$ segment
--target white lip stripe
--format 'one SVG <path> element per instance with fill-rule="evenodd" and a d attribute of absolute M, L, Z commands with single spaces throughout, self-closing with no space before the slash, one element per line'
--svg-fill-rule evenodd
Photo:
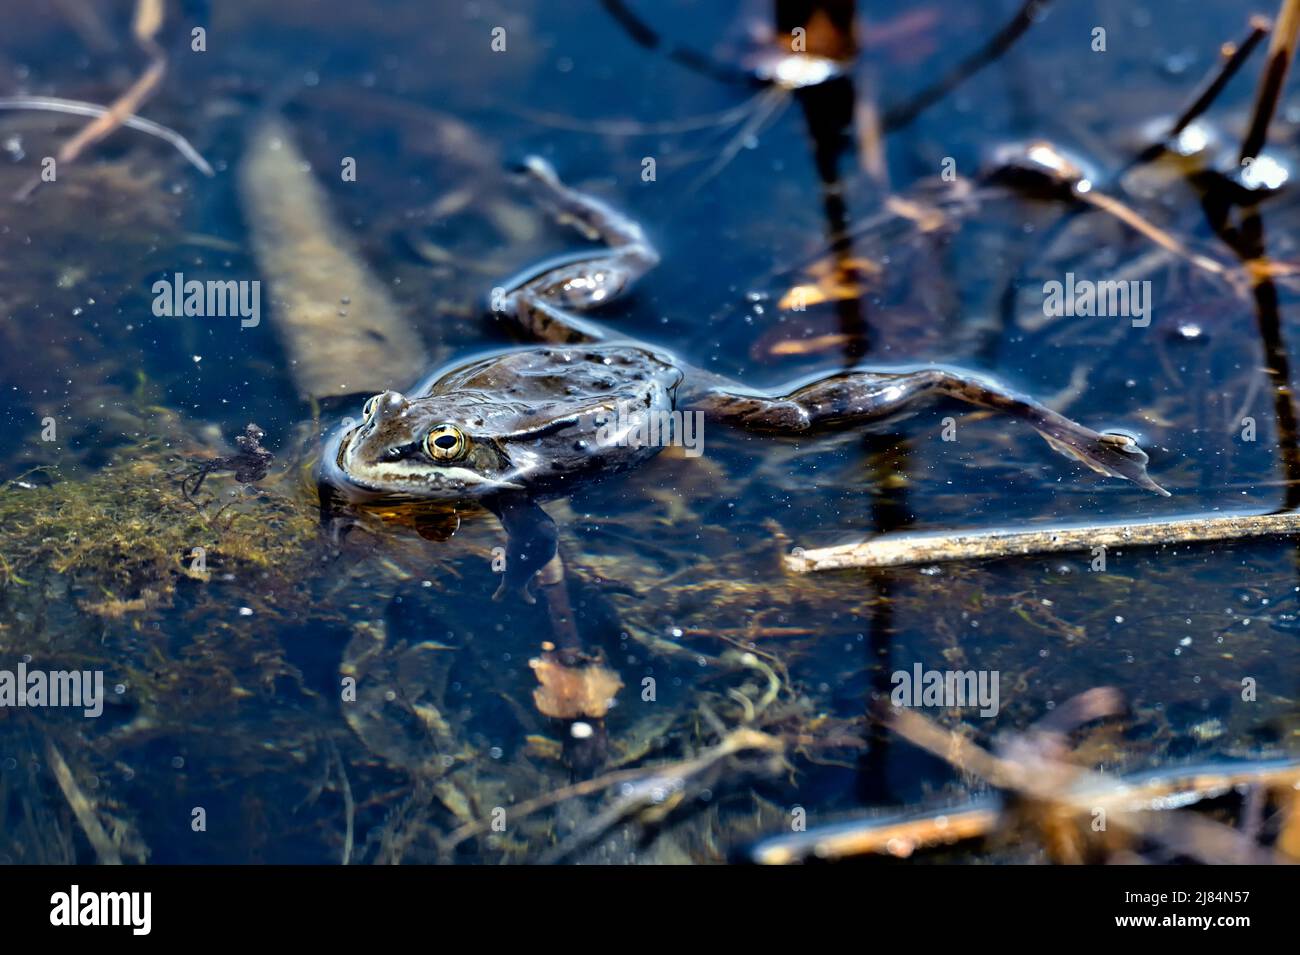
<path fill-rule="evenodd" d="M 435 474 L 442 476 L 446 482 L 461 482 L 467 491 L 486 487 L 507 490 L 520 490 L 523 486 L 512 482 L 494 480 L 470 469 L 458 467 L 442 467 L 410 461 L 402 461 L 364 466 L 358 462 L 354 446 L 350 441 L 343 457 L 343 468 L 347 475 L 358 483 L 378 489 L 398 489 L 413 490 L 424 487 L 434 491 L 437 487 L 430 478 Z"/>

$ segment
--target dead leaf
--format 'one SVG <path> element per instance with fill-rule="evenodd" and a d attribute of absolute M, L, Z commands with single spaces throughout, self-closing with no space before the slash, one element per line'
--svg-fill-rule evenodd
<path fill-rule="evenodd" d="M 541 685 L 534 690 L 533 697 L 538 710 L 544 715 L 557 719 L 603 718 L 612 704 L 614 698 L 623 685 L 616 672 L 595 664 L 579 668 L 567 667 L 547 655 L 530 660 L 530 665 Z"/>

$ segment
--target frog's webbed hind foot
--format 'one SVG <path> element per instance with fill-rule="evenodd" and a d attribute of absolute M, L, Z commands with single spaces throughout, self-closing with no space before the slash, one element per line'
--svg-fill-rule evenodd
<path fill-rule="evenodd" d="M 604 247 L 566 255 L 536 265 L 499 286 L 493 293 L 492 311 L 513 318 L 524 332 L 538 340 L 566 344 L 600 341 L 607 336 L 598 325 L 575 314 L 601 306 L 624 294 L 641 276 L 658 264 L 659 256 L 639 225 L 598 199 L 564 185 L 549 162 L 532 155 L 522 162 L 519 171 L 526 177 L 540 201 L 561 222 L 573 226 L 588 239 L 604 243 Z"/>
<path fill-rule="evenodd" d="M 796 433 L 835 428 L 879 424 L 914 412 L 925 399 L 949 397 L 1016 417 L 1035 428 L 1056 451 L 1076 459 L 1099 473 L 1128 480 L 1167 497 L 1168 493 L 1147 475 L 1148 456 L 1128 435 L 1096 432 L 993 381 L 986 381 L 941 369 L 928 369 L 909 372 L 850 371 L 818 380 L 778 396 L 746 394 L 713 388 L 691 404 L 708 414 L 750 430 L 783 433 Z"/>

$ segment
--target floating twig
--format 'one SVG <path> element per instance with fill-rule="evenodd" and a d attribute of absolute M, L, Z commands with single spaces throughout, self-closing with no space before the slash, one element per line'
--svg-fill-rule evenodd
<path fill-rule="evenodd" d="M 1143 547 L 1296 534 L 1300 533 L 1300 512 L 1215 515 L 1126 523 L 1055 526 L 1039 530 L 992 530 L 956 532 L 924 532 L 881 536 L 855 543 L 808 550 L 797 548 L 784 558 L 786 569 L 801 573 L 851 568 L 875 568 L 963 560 L 975 560 L 1069 552 L 1088 551 L 1096 547 Z"/>

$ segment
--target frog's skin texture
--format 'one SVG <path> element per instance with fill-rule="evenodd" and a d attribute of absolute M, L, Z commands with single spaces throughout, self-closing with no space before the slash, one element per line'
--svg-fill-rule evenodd
<path fill-rule="evenodd" d="M 567 493 L 576 485 L 645 463 L 659 448 L 605 443 L 597 435 L 619 408 L 655 412 L 702 411 L 707 418 L 755 431 L 788 434 L 878 425 L 917 411 L 925 402 L 945 396 L 1014 416 L 1038 430 L 1052 447 L 1103 474 L 1128 479 L 1149 490 L 1168 494 L 1146 475 L 1147 456 L 1129 436 L 1097 433 L 992 380 L 947 368 L 857 369 L 825 376 L 766 395 L 693 368 L 664 351 L 634 342 L 611 340 L 607 329 L 579 314 L 621 295 L 659 260 L 640 227 L 601 202 L 564 186 L 546 161 L 530 157 L 522 170 L 554 214 L 607 247 L 553 261 L 512 280 L 499 291 L 495 312 L 543 344 L 493 353 L 436 373 L 404 394 L 388 391 L 366 401 L 363 424 L 335 433 L 327 443 L 318 476 L 323 510 L 337 498 L 353 502 L 384 500 L 477 501 L 497 514 L 511 539 L 503 588 L 522 591 L 555 554 L 556 529 L 536 502 Z"/>

